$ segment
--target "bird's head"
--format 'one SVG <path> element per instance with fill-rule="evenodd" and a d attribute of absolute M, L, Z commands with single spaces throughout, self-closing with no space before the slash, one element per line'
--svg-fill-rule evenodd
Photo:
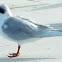
<path fill-rule="evenodd" d="M 3 22 L 7 19 L 12 16 L 12 14 L 10 10 L 7 5 L 3 4 L 0 4 L 0 26 L 2 23 Z"/>

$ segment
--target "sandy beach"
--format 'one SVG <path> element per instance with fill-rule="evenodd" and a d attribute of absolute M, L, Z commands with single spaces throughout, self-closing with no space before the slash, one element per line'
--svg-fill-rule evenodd
<path fill-rule="evenodd" d="M 17 52 L 17 45 L 18 47 L 17 43 L 13 42 L 14 41 L 8 40 L 6 39 L 1 36 L 0 37 L 0 62 L 62 62 L 62 36 L 48 37 L 42 38 L 34 42 L 33 41 L 31 42 L 27 42 L 29 43 L 22 44 L 22 48 L 20 50 L 20 54 L 21 52 L 20 56 L 19 56 L 15 58 L 10 58 L 8 57 L 9 53 Z M 8 5 L 8 6 L 11 10 L 14 16 L 17 16 L 29 19 L 30 20 L 39 24 L 45 25 L 49 25 L 54 28 L 57 29 L 61 29 L 62 31 L 62 1 L 60 0 L 61 1 L 57 0 L 50 0 L 52 1 L 48 0 L 47 1 L 43 0 L 42 1 L 40 0 L 22 0 L 24 1 L 18 0 L 19 1 L 15 0 L 10 1 L 12 0 L 7 0 L 3 1 L 5 0 L 0 0 L 0 4 L 1 3 Z"/>

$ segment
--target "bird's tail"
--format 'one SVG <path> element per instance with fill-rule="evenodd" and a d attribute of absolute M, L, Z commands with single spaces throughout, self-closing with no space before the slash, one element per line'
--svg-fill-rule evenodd
<path fill-rule="evenodd" d="M 50 37 L 55 36 L 62 36 L 62 30 L 60 29 L 52 29 L 49 33 L 48 31 L 48 36 L 52 36 Z"/>
<path fill-rule="evenodd" d="M 53 29 L 50 31 L 53 31 L 62 32 L 62 30 L 60 29 Z"/>
<path fill-rule="evenodd" d="M 41 37 L 51 37 L 58 36 L 62 36 L 62 30 L 56 29 L 52 29 L 52 30 L 44 32 L 44 33 L 39 36 Z"/>

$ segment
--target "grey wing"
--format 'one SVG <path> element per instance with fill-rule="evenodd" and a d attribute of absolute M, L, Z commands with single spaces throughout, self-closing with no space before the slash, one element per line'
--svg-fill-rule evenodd
<path fill-rule="evenodd" d="M 18 16 L 15 16 L 23 20 L 29 21 L 30 22 L 36 25 L 40 25 L 38 24 L 37 23 L 30 20 L 29 19 Z"/>
<path fill-rule="evenodd" d="M 38 26 L 38 29 L 45 30 L 50 28 L 50 27 L 43 25 L 41 25 L 35 22 L 28 20 L 30 19 L 19 17 L 21 16 L 15 16 L 25 21 L 27 21 L 34 24 L 34 25 Z"/>
<path fill-rule="evenodd" d="M 21 19 L 29 22 L 34 24 L 38 26 L 38 28 L 45 28 L 43 29 L 47 28 L 46 29 L 50 27 L 47 26 L 38 24 L 38 23 L 28 20 L 30 19 L 19 17 L 21 16 L 15 16 Z"/>
<path fill-rule="evenodd" d="M 17 40 L 21 40 L 26 39 L 32 37 L 33 37 L 32 31 L 34 30 L 29 26 L 29 25 L 25 23 L 21 20 L 17 18 L 13 17 L 11 17 L 6 20 L 5 21 L 5 22 L 2 27 L 3 32 L 8 36 L 13 39 Z M 7 25 L 7 28 L 3 27 L 6 25 Z"/>

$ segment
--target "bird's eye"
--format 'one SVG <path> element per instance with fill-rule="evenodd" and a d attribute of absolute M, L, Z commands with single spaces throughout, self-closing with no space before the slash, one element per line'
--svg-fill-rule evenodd
<path fill-rule="evenodd" d="M 0 8 L 0 13 L 4 14 L 5 12 L 6 11 L 2 8 Z"/>

